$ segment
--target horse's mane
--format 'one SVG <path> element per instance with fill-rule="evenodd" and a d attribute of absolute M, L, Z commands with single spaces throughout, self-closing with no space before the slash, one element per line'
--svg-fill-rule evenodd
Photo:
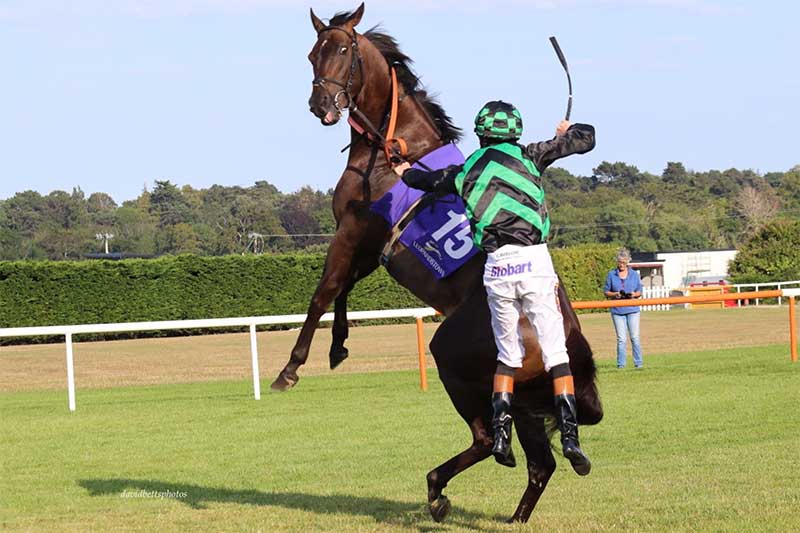
<path fill-rule="evenodd" d="M 440 132 L 443 142 L 458 142 L 462 136 L 462 130 L 455 125 L 450 117 L 436 100 L 434 95 L 429 95 L 421 85 L 420 80 L 411 67 L 414 61 L 401 51 L 397 42 L 393 37 L 381 31 L 380 26 L 375 26 L 363 34 L 380 52 L 386 60 L 388 64 L 395 67 L 399 81 L 403 86 L 408 94 L 413 96 L 422 106 Z M 351 16 L 351 12 L 337 13 L 330 21 L 331 26 L 341 25 Z"/>

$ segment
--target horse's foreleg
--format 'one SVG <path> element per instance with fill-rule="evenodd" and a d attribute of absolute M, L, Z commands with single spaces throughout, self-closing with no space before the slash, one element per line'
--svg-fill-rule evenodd
<path fill-rule="evenodd" d="M 458 474 L 477 463 L 485 459 L 491 455 L 492 440 L 489 436 L 483 419 L 479 417 L 470 422 L 470 426 L 473 436 L 473 443 L 469 448 L 455 456 L 428 473 L 427 478 L 429 510 L 434 520 L 439 523 L 444 520 L 449 512 L 451 507 L 450 501 L 442 492 L 450 480 Z"/>
<path fill-rule="evenodd" d="M 523 409 L 515 410 L 513 414 L 517 431 L 517 435 L 526 455 L 528 472 L 528 484 L 515 512 L 508 522 L 527 522 L 545 489 L 549 480 L 556 468 L 556 463 L 551 450 L 544 424 L 544 420 Z"/>
<path fill-rule="evenodd" d="M 351 277 L 351 266 L 353 258 L 353 247 L 342 244 L 343 240 L 336 239 L 330 246 L 322 278 L 312 298 L 308 309 L 307 316 L 291 354 L 288 362 L 271 386 L 273 390 L 284 391 L 294 386 L 300 380 L 296 370 L 306 362 L 313 337 L 321 317 L 331 304 L 344 288 Z"/>

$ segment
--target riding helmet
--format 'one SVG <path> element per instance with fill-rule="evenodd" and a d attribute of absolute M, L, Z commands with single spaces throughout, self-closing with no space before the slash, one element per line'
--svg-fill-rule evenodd
<path fill-rule="evenodd" d="M 490 101 L 484 105 L 475 118 L 475 133 L 480 137 L 496 139 L 520 139 L 523 129 L 522 117 L 518 110 L 511 104 L 501 101 Z"/>

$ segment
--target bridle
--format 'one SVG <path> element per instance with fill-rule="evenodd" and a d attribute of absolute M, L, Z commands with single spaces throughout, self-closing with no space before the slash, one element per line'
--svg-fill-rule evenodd
<path fill-rule="evenodd" d="M 427 165 L 406 157 L 408 150 L 405 140 L 401 138 L 394 138 L 395 129 L 397 121 L 399 96 L 397 76 L 394 67 L 390 65 L 391 92 L 390 99 L 387 105 L 388 114 L 385 121 L 378 129 L 357 107 L 356 100 L 363 88 L 364 78 L 363 61 L 357 40 L 358 36 L 354 28 L 352 34 L 343 28 L 329 25 L 318 32 L 318 38 L 325 32 L 336 30 L 345 33 L 350 40 L 351 51 L 351 63 L 347 79 L 345 82 L 326 77 L 318 76 L 312 81 L 312 86 L 320 87 L 333 97 L 333 104 L 340 116 L 344 114 L 344 110 L 350 110 L 348 122 L 358 134 L 382 148 L 388 162 L 393 165 L 395 161 L 403 160 L 418 164 L 426 170 L 431 170 Z M 350 92 L 354 81 L 356 69 L 358 69 L 362 84 L 358 94 L 354 95 Z M 327 84 L 338 86 L 341 89 L 332 96 Z M 345 105 L 340 105 L 339 100 L 342 95 L 346 98 Z M 387 126 L 387 130 L 385 135 L 380 132 Z M 357 122 L 353 115 L 359 119 Z"/>
<path fill-rule="evenodd" d="M 347 80 L 343 82 L 326 77 L 318 76 L 313 80 L 312 85 L 321 87 L 329 93 L 333 98 L 333 103 L 336 110 L 341 116 L 346 108 L 354 112 L 357 108 L 356 101 L 358 94 L 354 96 L 350 93 L 354 81 L 356 69 L 358 69 L 363 84 L 363 62 L 357 40 L 357 34 L 354 29 L 352 34 L 346 30 L 342 28 L 334 26 L 329 26 L 319 31 L 318 36 L 330 31 L 340 31 L 346 34 L 350 40 L 351 52 L 351 63 Z M 333 95 L 327 86 L 329 84 L 342 88 Z M 343 95 L 346 99 L 345 105 L 340 105 L 339 100 Z"/>

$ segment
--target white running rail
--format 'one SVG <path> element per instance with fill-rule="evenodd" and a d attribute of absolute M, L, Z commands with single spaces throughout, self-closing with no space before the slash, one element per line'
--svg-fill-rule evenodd
<path fill-rule="evenodd" d="M 254 396 L 257 401 L 261 396 L 256 330 L 257 325 L 298 324 L 304 322 L 307 315 L 303 314 L 237 318 L 187 320 L 102 324 L 8 328 L 0 329 L 0 337 L 21 337 L 47 335 L 64 335 L 66 342 L 66 355 L 68 398 L 69 411 L 76 411 L 73 346 L 72 336 L 76 334 L 125 332 L 225 327 L 249 327 Z M 421 318 L 437 315 L 433 308 L 410 308 L 397 310 L 365 311 L 348 312 L 348 320 L 382 319 L 395 318 Z M 333 321 L 334 313 L 327 313 L 322 316 L 321 321 Z"/>

